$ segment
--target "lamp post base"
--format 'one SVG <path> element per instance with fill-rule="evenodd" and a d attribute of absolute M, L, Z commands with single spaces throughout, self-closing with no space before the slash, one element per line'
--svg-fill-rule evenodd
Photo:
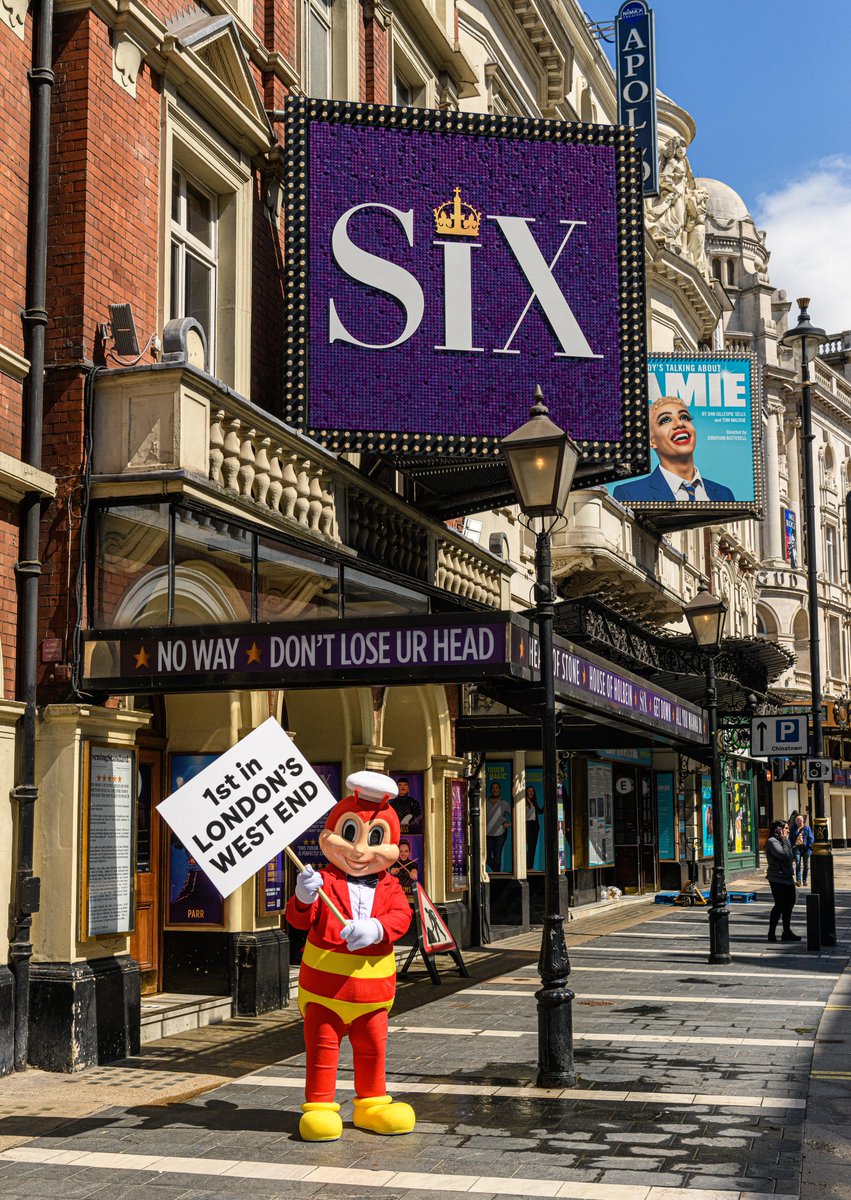
<path fill-rule="evenodd" d="M 538 1024 L 538 1070 L 536 1086 L 546 1088 L 562 1088 L 576 1086 L 573 1051 L 572 1003 L 575 995 L 567 985 L 569 963 L 564 937 L 563 918 L 558 915 L 544 917 L 539 973 L 543 984 L 536 993 Z"/>
<path fill-rule="evenodd" d="M 821 941 L 824 947 L 836 946 L 834 867 L 833 855 L 814 852 L 810 859 L 811 892 L 819 896 L 820 906 Z"/>
<path fill-rule="evenodd" d="M 709 917 L 710 951 L 708 960 L 710 964 L 727 964 L 732 961 L 729 938 L 729 912 L 726 907 L 722 909 L 709 908 Z"/>

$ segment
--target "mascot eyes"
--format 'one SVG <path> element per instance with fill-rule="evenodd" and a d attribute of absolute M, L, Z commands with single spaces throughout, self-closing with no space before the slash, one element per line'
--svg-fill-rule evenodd
<path fill-rule="evenodd" d="M 384 833 L 381 828 L 374 828 L 369 832 L 368 839 L 368 844 L 371 846 L 375 846 L 380 845 L 383 841 Z"/>
<path fill-rule="evenodd" d="M 347 841 L 351 843 L 355 843 L 357 839 L 359 831 L 358 823 L 352 820 L 347 820 L 344 824 L 340 832 L 340 836 Z"/>

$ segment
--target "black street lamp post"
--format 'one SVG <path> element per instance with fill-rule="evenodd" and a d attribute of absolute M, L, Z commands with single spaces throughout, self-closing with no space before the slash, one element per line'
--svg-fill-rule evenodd
<path fill-rule="evenodd" d="M 501 441 L 520 508 L 528 518 L 542 518 L 541 529 L 536 535 L 536 611 L 540 648 L 540 667 L 543 698 L 541 717 L 544 807 L 545 894 L 542 941 L 538 967 L 542 985 L 536 993 L 538 1020 L 538 1087 L 562 1087 L 575 1085 L 573 1049 L 572 1006 L 574 994 L 567 984 L 570 966 L 564 935 L 564 917 L 559 911 L 558 766 L 553 651 L 554 592 L 552 579 L 551 534 L 556 521 L 563 517 L 580 450 L 550 419 L 539 387 L 528 422 Z"/>
<path fill-rule="evenodd" d="M 817 355 L 820 343 L 826 339 L 825 330 L 812 326 L 808 312 L 809 298 L 802 298 L 797 301 L 800 310 L 797 325 L 783 336 L 782 343 L 790 347 L 798 344 L 801 358 L 802 384 L 801 421 L 802 431 L 802 477 L 805 506 L 805 529 L 810 655 L 812 756 L 819 757 L 823 752 L 823 738 L 818 581 L 818 540 L 813 462 L 813 432 L 810 363 Z M 811 863 L 812 893 L 819 896 L 819 906 L 822 943 L 828 947 L 836 944 L 834 869 L 829 824 L 826 816 L 823 781 L 812 782 L 812 800 L 814 843 Z"/>
<path fill-rule="evenodd" d="M 703 590 L 685 607 L 684 612 L 695 641 L 704 653 L 706 680 L 705 702 L 708 715 L 708 730 L 710 746 L 710 771 L 713 824 L 713 867 L 710 894 L 709 921 L 710 947 L 709 962 L 713 964 L 730 963 L 729 914 L 723 839 L 726 835 L 718 738 L 717 692 L 715 669 L 715 660 L 721 649 L 727 607 L 723 599 Z"/>

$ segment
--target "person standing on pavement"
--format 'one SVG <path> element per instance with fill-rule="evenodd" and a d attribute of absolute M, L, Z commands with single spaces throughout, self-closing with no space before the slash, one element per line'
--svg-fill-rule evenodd
<path fill-rule="evenodd" d="M 814 836 L 812 828 L 807 824 L 804 814 L 800 813 L 796 817 L 795 824 L 790 826 L 790 842 L 792 846 L 794 863 L 795 882 L 797 886 L 808 886 L 809 862 L 814 842 Z"/>
<path fill-rule="evenodd" d="M 790 919 L 795 904 L 796 894 L 793 867 L 793 854 L 789 839 L 789 826 L 786 820 L 776 820 L 772 823 L 769 837 L 766 843 L 765 850 L 768 867 L 766 877 L 769 883 L 774 901 L 769 917 L 768 942 L 775 942 L 777 923 L 782 919 L 783 931 L 780 940 L 785 942 L 802 940 L 791 930 Z"/>

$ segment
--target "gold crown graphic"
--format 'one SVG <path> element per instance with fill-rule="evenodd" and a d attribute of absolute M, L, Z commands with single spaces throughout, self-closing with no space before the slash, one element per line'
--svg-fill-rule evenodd
<path fill-rule="evenodd" d="M 437 234 L 456 236 L 478 236 L 482 214 L 476 209 L 461 200 L 461 192 L 460 187 L 455 187 L 453 200 L 433 209 Z"/>

